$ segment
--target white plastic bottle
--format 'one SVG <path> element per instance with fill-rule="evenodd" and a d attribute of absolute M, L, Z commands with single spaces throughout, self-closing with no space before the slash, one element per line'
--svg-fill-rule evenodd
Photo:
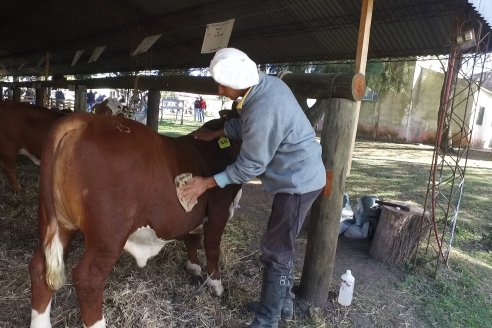
<path fill-rule="evenodd" d="M 341 282 L 340 289 L 338 297 L 338 303 L 344 306 L 349 306 L 352 302 L 355 279 L 351 274 L 351 270 L 347 270 L 346 273 L 341 276 Z"/>

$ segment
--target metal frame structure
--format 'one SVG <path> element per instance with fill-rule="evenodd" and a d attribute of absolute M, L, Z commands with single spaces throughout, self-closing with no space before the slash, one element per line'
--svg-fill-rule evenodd
<path fill-rule="evenodd" d="M 426 264 L 434 261 L 434 277 L 438 274 L 441 265 L 447 265 L 452 248 L 459 211 L 465 183 L 465 175 L 467 162 L 477 105 L 477 101 L 481 86 L 485 79 L 485 67 L 492 62 L 492 54 L 487 52 L 490 40 L 490 33 L 482 34 L 482 24 L 474 19 L 457 21 L 453 30 L 451 51 L 447 59 L 447 64 L 441 63 L 446 67 L 438 117 L 437 133 L 424 206 L 424 211 L 430 212 L 430 222 L 423 219 L 421 234 L 427 233 L 427 238 L 421 238 L 420 247 L 415 259 L 421 264 Z"/>

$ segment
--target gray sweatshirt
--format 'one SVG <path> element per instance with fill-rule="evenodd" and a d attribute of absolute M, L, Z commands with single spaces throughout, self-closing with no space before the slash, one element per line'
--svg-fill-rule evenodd
<path fill-rule="evenodd" d="M 258 84 L 253 86 L 244 100 L 242 109 L 238 111 L 240 118 L 231 120 L 225 123 L 224 129 L 227 137 L 242 140 L 240 152 L 235 162 L 227 167 L 224 171 L 213 176 L 220 187 L 233 183 L 245 183 L 256 177 L 261 180 L 266 191 L 272 193 L 282 193 L 301 194 L 321 189 L 326 183 L 325 169 L 321 157 L 321 147 L 315 138 L 315 133 L 311 125 L 288 86 L 278 78 L 260 72 L 260 79 Z"/>

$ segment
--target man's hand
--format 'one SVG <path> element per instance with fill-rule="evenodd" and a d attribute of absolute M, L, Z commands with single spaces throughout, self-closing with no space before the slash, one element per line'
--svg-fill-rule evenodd
<path fill-rule="evenodd" d="M 226 135 L 223 129 L 212 131 L 198 130 L 192 133 L 195 139 L 206 141 L 210 141 Z"/>
<path fill-rule="evenodd" d="M 209 177 L 205 178 L 203 177 L 195 176 L 185 185 L 179 188 L 178 187 L 178 192 L 179 196 L 183 199 L 189 200 L 196 199 L 209 189 L 217 186 L 214 177 Z"/>

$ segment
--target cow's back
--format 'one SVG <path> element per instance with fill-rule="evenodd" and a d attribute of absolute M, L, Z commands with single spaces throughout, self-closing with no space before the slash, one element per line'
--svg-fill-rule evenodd
<path fill-rule="evenodd" d="M 0 149 L 8 149 L 15 152 L 15 156 L 19 149 L 23 149 L 40 159 L 41 153 L 42 143 L 52 124 L 64 114 L 44 108 L 22 103 L 12 102 L 0 103 Z"/>
<path fill-rule="evenodd" d="M 35 164 L 39 164 L 43 142 L 52 124 L 65 114 L 24 103 L 9 101 L 7 102 L 0 102 L 0 167 L 6 176 L 11 187 L 14 192 L 20 192 L 22 188 L 16 177 L 15 168 L 17 155 L 22 154 L 28 156 Z"/>
<path fill-rule="evenodd" d="M 185 172 L 203 176 L 208 173 L 204 168 L 204 163 L 193 144 L 196 142 L 190 137 L 175 139 L 161 136 L 138 122 L 118 117 L 75 114 L 59 121 L 51 134 L 46 151 L 42 156 L 41 183 L 41 190 L 52 198 L 52 210 L 59 221 L 65 221 L 84 232 L 97 228 L 100 232 L 90 234 L 114 233 L 116 228 L 121 230 L 121 236 L 126 238 L 130 232 L 140 227 L 148 225 L 154 229 L 159 237 L 166 239 L 172 239 L 182 235 L 191 230 L 202 222 L 205 209 L 206 197 L 201 197 L 192 212 L 186 213 L 179 203 L 175 188 L 174 177 Z"/>

